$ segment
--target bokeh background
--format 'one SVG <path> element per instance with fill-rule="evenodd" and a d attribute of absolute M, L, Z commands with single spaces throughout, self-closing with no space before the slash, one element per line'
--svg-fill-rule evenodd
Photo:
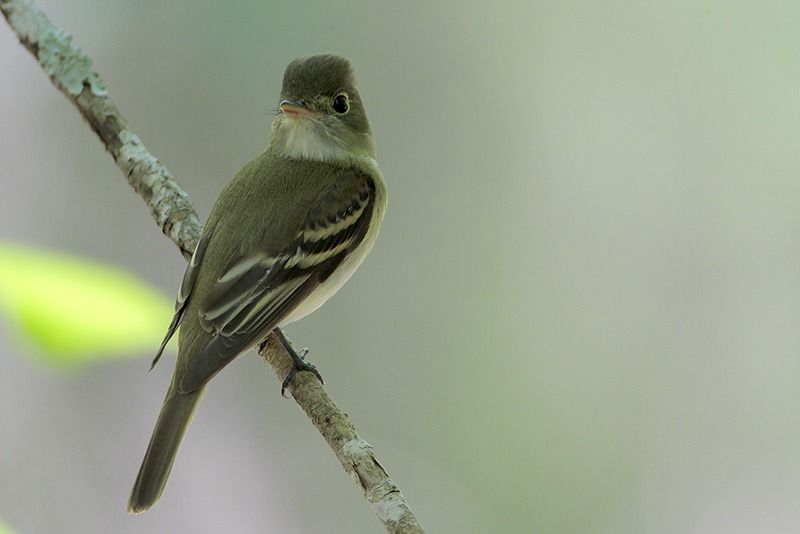
<path fill-rule="evenodd" d="M 357 275 L 329 305 L 287 331 L 321 368 L 328 389 L 373 445 L 430 533 L 717 533 L 800 532 L 800 65 L 797 2 L 421 2 L 305 3 L 88 0 L 40 0 L 40 6 L 87 52 L 132 127 L 184 185 L 204 218 L 225 181 L 265 146 L 285 64 L 298 55 L 327 51 L 343 53 L 355 63 L 391 196 L 380 242 Z M 277 381 L 253 353 L 240 359 L 214 379 L 184 443 L 164 497 L 150 513 L 133 518 L 125 513 L 127 497 L 170 377 L 171 359 L 148 375 L 151 351 L 65 371 L 43 364 L 3 321 L 0 351 L 0 514 L 18 533 L 280 532 L 379 533 L 373 513 L 294 402 L 281 400 Z M 125 268 L 172 298 L 185 265 L 87 126 L 2 22 L 0 36 L 0 238 L 65 252 Z"/>

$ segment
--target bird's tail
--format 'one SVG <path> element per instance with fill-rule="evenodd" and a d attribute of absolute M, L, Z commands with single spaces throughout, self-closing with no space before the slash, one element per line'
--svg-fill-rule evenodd
<path fill-rule="evenodd" d="M 161 495 L 171 470 L 175 456 L 204 388 L 187 394 L 178 393 L 174 384 L 168 392 L 164 402 L 130 497 L 128 508 L 129 513 L 136 514 L 146 511 L 154 505 Z"/>

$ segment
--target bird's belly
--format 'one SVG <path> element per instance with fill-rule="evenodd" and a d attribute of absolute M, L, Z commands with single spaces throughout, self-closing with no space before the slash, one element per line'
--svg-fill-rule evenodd
<path fill-rule="evenodd" d="M 371 248 L 370 244 L 362 243 L 351 253 L 329 277 L 315 289 L 291 312 L 280 322 L 279 326 L 283 326 L 300 319 L 316 310 L 321 306 L 339 290 L 349 279 L 362 262 Z"/>

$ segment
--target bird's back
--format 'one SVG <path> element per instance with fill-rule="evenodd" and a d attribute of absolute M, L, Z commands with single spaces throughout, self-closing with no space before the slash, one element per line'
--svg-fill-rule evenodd
<path fill-rule="evenodd" d="M 341 167 L 280 157 L 273 154 L 268 150 L 246 165 L 226 186 L 220 195 L 203 230 L 204 235 L 211 232 L 203 261 L 188 299 L 186 311 L 179 332 L 179 358 L 176 370 L 176 378 L 183 374 L 192 354 L 206 347 L 213 334 L 203 329 L 200 320 L 200 311 L 204 304 L 200 299 L 192 298 L 192 294 L 209 295 L 212 288 L 229 267 L 246 255 L 257 252 L 274 257 L 286 251 L 292 244 L 312 207 L 337 178 L 342 176 Z M 266 203 L 281 205 L 281 209 L 270 209 Z M 219 239 L 216 235 L 235 236 L 235 239 Z"/>

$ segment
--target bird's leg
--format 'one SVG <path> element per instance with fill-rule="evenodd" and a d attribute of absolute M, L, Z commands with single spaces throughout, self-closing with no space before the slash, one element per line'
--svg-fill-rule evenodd
<path fill-rule="evenodd" d="M 325 384 L 320 373 L 314 365 L 304 360 L 308 352 L 308 349 L 303 349 L 298 352 L 296 352 L 288 338 L 283 333 L 279 327 L 273 331 L 276 337 L 286 349 L 292 360 L 292 367 L 282 383 L 281 391 L 281 395 L 285 397 L 285 391 L 298 371 L 308 371 L 315 375 L 321 383 Z"/>

